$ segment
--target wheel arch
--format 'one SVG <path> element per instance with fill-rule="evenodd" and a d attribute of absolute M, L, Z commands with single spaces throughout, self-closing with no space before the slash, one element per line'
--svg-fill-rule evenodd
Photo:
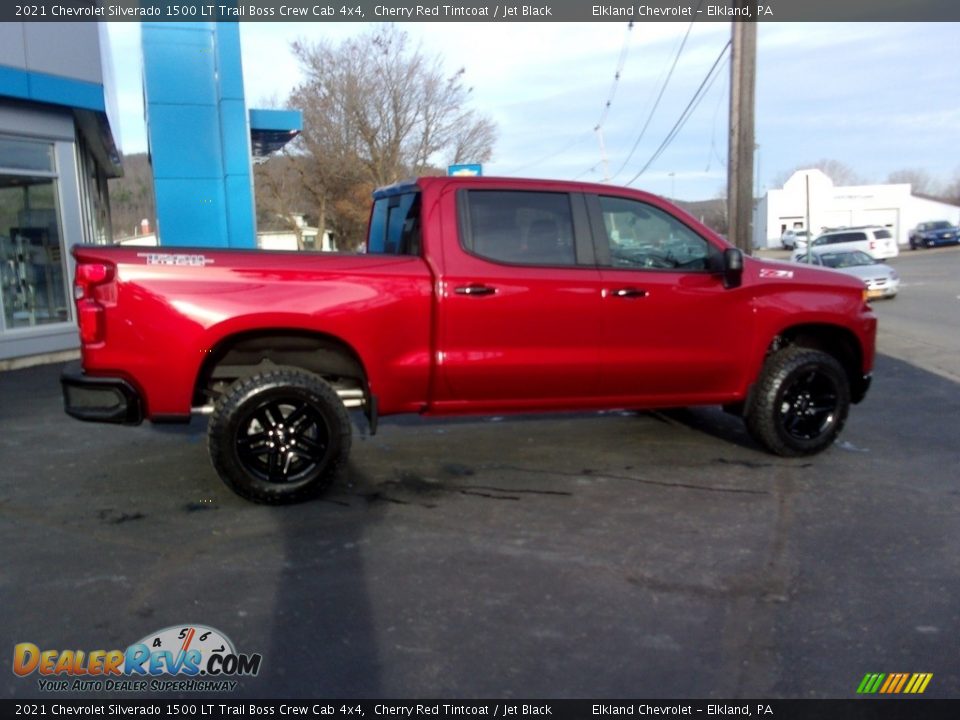
<path fill-rule="evenodd" d="M 856 335 L 846 327 L 824 323 L 808 323 L 789 327 L 781 331 L 771 342 L 767 349 L 767 356 L 787 346 L 801 347 L 819 350 L 828 354 L 835 358 L 843 368 L 848 379 L 851 393 L 851 399 L 855 404 L 864 398 L 869 380 L 864 377 L 863 368 L 863 350 Z"/>
<path fill-rule="evenodd" d="M 221 392 L 224 385 L 272 366 L 296 367 L 316 374 L 328 380 L 346 380 L 356 384 L 363 389 L 365 397 L 369 395 L 368 374 L 361 357 L 351 345 L 336 336 L 314 331 L 294 328 L 273 328 L 235 333 L 221 338 L 208 352 L 198 371 L 193 390 L 193 406 L 206 405 Z"/>

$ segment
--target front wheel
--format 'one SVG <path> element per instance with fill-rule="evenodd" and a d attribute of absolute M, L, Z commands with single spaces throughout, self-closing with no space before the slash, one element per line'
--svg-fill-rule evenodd
<path fill-rule="evenodd" d="M 216 403 L 208 428 L 208 447 L 213 465 L 223 481 L 240 496 L 258 503 L 281 504 L 297 502 L 313 496 L 330 484 L 346 462 L 351 444 L 351 427 L 349 417 L 342 402 L 333 388 L 317 375 L 294 368 L 278 368 L 236 380 Z"/>
<path fill-rule="evenodd" d="M 821 351 L 800 347 L 788 347 L 769 357 L 764 365 L 745 414 L 745 422 L 750 433 L 759 443 L 777 455 L 792 457 L 815 454 L 830 446 L 843 428 L 850 405 L 850 390 L 847 375 L 835 358 Z"/>

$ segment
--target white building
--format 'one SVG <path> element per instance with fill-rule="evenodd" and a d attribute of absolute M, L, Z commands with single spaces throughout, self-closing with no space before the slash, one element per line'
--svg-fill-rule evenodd
<path fill-rule="evenodd" d="M 771 189 L 756 203 L 753 220 L 753 243 L 755 247 L 780 247 L 780 238 L 786 229 L 807 229 L 806 217 L 809 197 L 810 229 L 814 237 L 825 229 L 866 225 L 878 225 L 888 227 L 901 246 L 907 244 L 909 231 L 922 221 L 945 220 L 960 225 L 960 206 L 912 195 L 910 184 L 836 186 L 826 174 L 816 169 L 796 171 L 781 189 Z"/>
<path fill-rule="evenodd" d="M 307 225 L 302 215 L 295 215 L 293 218 L 299 232 L 287 229 L 277 230 L 266 230 L 257 232 L 257 247 L 262 250 L 313 251 L 336 252 L 336 248 L 331 231 L 326 231 L 321 238 L 318 228 Z M 141 228 L 142 232 L 135 235 L 117 239 L 116 243 L 129 246 L 158 246 L 159 242 L 155 232 L 150 231 L 149 224 Z"/>
<path fill-rule="evenodd" d="M 303 215 L 293 215 L 292 218 L 297 230 L 288 229 L 258 230 L 257 235 L 257 244 L 260 249 L 267 250 L 280 250 L 295 251 L 299 250 L 333 252 L 336 248 L 332 233 L 328 230 L 321 234 L 318 228 L 307 225 Z"/>

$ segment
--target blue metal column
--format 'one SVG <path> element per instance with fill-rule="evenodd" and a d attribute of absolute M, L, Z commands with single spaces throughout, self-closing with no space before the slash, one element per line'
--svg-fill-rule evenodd
<path fill-rule="evenodd" d="M 221 152 L 223 160 L 228 245 L 232 247 L 256 247 L 255 207 L 254 203 L 250 131 L 244 95 L 240 40 L 238 23 L 217 23 L 215 35 L 215 43 L 218 73 L 218 97 L 220 121 Z"/>
<path fill-rule="evenodd" d="M 234 23 L 142 23 L 142 39 L 145 100 L 149 146 L 154 175 L 159 238 L 162 246 L 256 247 L 249 130 L 244 98 L 238 24 Z"/>

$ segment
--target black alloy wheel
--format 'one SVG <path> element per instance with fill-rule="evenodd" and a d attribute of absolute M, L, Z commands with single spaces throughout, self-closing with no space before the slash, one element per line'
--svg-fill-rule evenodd
<path fill-rule="evenodd" d="M 844 426 L 850 404 L 849 379 L 844 369 L 834 357 L 822 351 L 803 347 L 789 346 L 768 357 L 754 387 L 744 415 L 747 428 L 754 439 L 773 453 L 788 457 L 811 455 L 822 451 L 832 444 Z"/>
<path fill-rule="evenodd" d="M 296 482 L 316 471 L 324 463 L 329 447 L 330 430 L 323 416 L 310 406 L 306 400 L 296 396 L 282 397 L 266 400 L 250 409 L 240 421 L 235 441 L 235 449 L 246 470 L 267 483 L 287 483 Z"/>
<path fill-rule="evenodd" d="M 827 432 L 831 424 L 835 422 L 839 405 L 839 393 L 833 376 L 815 367 L 795 377 L 783 390 L 778 417 L 784 433 L 797 440 L 811 441 Z"/>
<path fill-rule="evenodd" d="M 208 445 L 212 463 L 225 484 L 238 494 L 254 502 L 277 504 L 294 503 L 314 496 L 333 482 L 346 463 L 351 443 L 351 423 L 345 407 L 334 389 L 318 375 L 296 368 L 279 367 L 236 380 L 217 401 L 208 429 Z"/>

